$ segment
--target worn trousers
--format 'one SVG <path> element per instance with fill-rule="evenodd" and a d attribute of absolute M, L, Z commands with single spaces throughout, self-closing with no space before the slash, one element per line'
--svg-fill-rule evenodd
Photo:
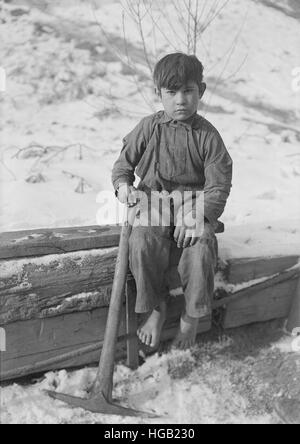
<path fill-rule="evenodd" d="M 178 248 L 173 236 L 174 228 L 168 227 L 154 227 L 138 226 L 133 228 L 129 243 L 129 258 L 130 268 L 135 280 L 137 289 L 136 312 L 141 313 L 150 312 L 162 302 L 169 293 L 170 288 L 167 279 L 167 273 L 170 267 L 176 263 L 184 293 L 187 315 L 194 318 L 201 318 L 211 314 L 214 289 L 214 277 L 217 265 L 218 249 L 217 240 L 213 229 L 209 223 L 205 223 L 204 231 L 195 245 L 184 249 Z"/>

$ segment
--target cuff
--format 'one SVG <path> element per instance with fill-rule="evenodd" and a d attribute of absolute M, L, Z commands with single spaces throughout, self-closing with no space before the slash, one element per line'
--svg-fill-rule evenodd
<path fill-rule="evenodd" d="M 121 184 L 127 184 L 128 186 L 132 186 L 132 183 L 130 183 L 127 177 L 120 177 L 113 182 L 113 186 L 115 190 L 116 196 L 119 188 Z"/>

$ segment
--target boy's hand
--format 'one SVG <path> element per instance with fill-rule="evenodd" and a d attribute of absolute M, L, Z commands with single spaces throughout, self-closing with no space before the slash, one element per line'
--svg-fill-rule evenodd
<path fill-rule="evenodd" d="M 196 233 L 196 229 L 192 229 L 188 228 L 185 226 L 178 226 L 175 228 L 174 235 L 174 239 L 177 243 L 178 248 L 186 248 L 195 245 L 199 238 Z"/>
<path fill-rule="evenodd" d="M 117 195 L 118 199 L 121 203 L 131 205 L 135 205 L 137 202 L 137 195 L 136 191 L 138 191 L 132 186 L 127 185 L 129 184 L 121 184 L 118 189 L 118 191 Z"/>

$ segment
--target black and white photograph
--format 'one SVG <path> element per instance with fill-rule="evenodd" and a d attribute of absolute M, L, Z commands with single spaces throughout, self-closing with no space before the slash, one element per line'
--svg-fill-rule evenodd
<path fill-rule="evenodd" d="M 0 0 L 0 425 L 27 424 L 101 424 L 100 439 L 131 441 L 165 439 L 200 440 L 199 424 L 300 425 L 300 0 Z"/>

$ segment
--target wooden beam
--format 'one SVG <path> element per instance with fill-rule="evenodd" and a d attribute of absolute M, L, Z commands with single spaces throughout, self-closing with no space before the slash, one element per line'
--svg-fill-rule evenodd
<path fill-rule="evenodd" d="M 286 328 L 287 331 L 292 334 L 295 333 L 295 334 L 300 333 L 300 278 L 299 278 L 296 290 L 289 312 Z"/>
<path fill-rule="evenodd" d="M 104 337 L 107 317 L 108 306 L 90 311 L 73 313 L 42 319 L 34 319 L 10 323 L 5 326 L 7 345 L 7 352 L 0 353 L 0 381 L 5 381 L 48 371 L 81 366 L 98 363 Z M 175 297 L 168 300 L 168 316 L 162 336 L 163 341 L 172 340 L 177 332 L 179 319 L 184 305 L 184 297 Z M 136 331 L 131 324 L 130 337 L 126 335 L 126 313 L 124 309 L 120 326 L 118 345 L 117 358 L 126 356 L 126 348 L 124 342 L 130 340 L 136 340 Z M 200 320 L 198 333 L 208 331 L 211 327 L 211 319 L 207 317 Z M 137 349 L 132 351 L 131 359 L 137 358 Z"/>
<path fill-rule="evenodd" d="M 10 322 L 35 318 L 42 318 L 77 311 L 84 311 L 109 304 L 117 252 L 117 248 L 108 249 L 90 250 L 58 255 L 49 255 L 38 258 L 30 258 L 5 261 L 0 261 L 0 325 L 4 325 Z"/>
<path fill-rule="evenodd" d="M 108 225 L 106 226 L 95 226 L 67 228 L 43 229 L 31 230 L 12 232 L 0 233 L 0 259 L 13 259 L 25 257 L 40 256 L 52 254 L 62 254 L 74 251 L 114 247 L 118 246 L 120 234 L 120 226 L 114 225 Z"/>
<path fill-rule="evenodd" d="M 294 255 L 288 256 L 261 257 L 253 258 L 247 258 L 233 259 L 228 261 L 227 279 L 229 283 L 236 284 L 250 281 L 256 279 L 273 275 L 284 271 L 294 266 L 299 262 L 300 256 Z"/>
<path fill-rule="evenodd" d="M 99 353 L 104 336 L 108 307 L 104 307 L 93 311 L 74 313 L 63 316 L 43 319 L 35 319 L 13 323 L 5 326 L 7 348 L 6 352 L 1 353 L 0 372 L 0 380 L 4 380 L 59 368 L 65 368 L 99 361 Z M 125 334 L 125 309 L 121 321 L 119 333 L 120 337 Z M 90 359 L 95 356 L 95 361 Z M 80 353 L 82 349 L 87 351 Z M 75 352 L 79 350 L 79 355 Z"/>
<path fill-rule="evenodd" d="M 265 289 L 273 288 L 273 287 L 284 282 L 293 282 L 297 281 L 300 276 L 300 271 L 299 267 L 294 269 L 285 271 L 272 278 L 259 283 L 257 283 L 251 286 L 247 286 L 246 288 L 239 290 L 220 299 L 216 299 L 213 303 L 213 309 L 224 307 L 234 302 L 239 301 L 246 297 L 250 297 L 256 293 Z"/>
<path fill-rule="evenodd" d="M 104 226 L 69 227 L 63 228 L 26 230 L 13 232 L 6 232 L 0 233 L 0 260 L 8 259 L 27 258 L 35 256 L 41 256 L 53 254 L 63 254 L 76 251 L 115 247 L 119 245 L 121 226 L 117 225 L 108 225 Z M 224 228 L 223 223 L 219 222 L 217 232 L 221 233 Z"/>
<path fill-rule="evenodd" d="M 223 322 L 223 328 L 232 328 L 253 323 L 288 317 L 292 301 L 296 291 L 297 283 L 297 279 L 292 280 L 287 280 L 268 287 L 256 290 L 241 298 L 236 299 L 227 305 Z"/>

